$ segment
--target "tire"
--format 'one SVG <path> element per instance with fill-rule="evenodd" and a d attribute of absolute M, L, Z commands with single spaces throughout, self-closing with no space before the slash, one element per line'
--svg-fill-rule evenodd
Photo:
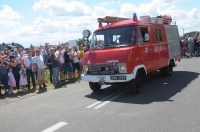
<path fill-rule="evenodd" d="M 101 89 L 101 85 L 99 83 L 89 82 L 90 89 L 95 92 L 100 90 Z"/>
<path fill-rule="evenodd" d="M 173 73 L 173 65 L 171 61 L 168 66 L 166 66 L 161 69 L 160 70 L 160 74 L 163 76 L 171 76 Z"/>
<path fill-rule="evenodd" d="M 137 74 L 135 79 L 132 81 L 132 85 L 131 92 L 133 94 L 137 94 L 141 93 L 142 89 L 142 83 L 144 79 L 144 76 L 139 74 Z"/>

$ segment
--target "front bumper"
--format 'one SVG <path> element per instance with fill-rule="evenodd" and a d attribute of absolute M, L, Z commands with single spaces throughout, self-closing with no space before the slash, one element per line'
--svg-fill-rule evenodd
<path fill-rule="evenodd" d="M 127 82 L 133 79 L 134 79 L 134 78 L 133 74 L 123 74 L 107 75 L 88 75 L 82 74 L 81 76 L 82 80 L 92 82 L 99 82 L 100 80 L 104 80 L 106 84 L 107 83 L 114 83 Z"/>

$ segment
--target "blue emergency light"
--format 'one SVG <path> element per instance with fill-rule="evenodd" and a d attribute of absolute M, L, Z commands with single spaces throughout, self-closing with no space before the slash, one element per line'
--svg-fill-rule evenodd
<path fill-rule="evenodd" d="M 133 13 L 133 21 L 137 21 L 136 22 L 138 21 L 137 16 L 137 14 L 135 13 Z"/>

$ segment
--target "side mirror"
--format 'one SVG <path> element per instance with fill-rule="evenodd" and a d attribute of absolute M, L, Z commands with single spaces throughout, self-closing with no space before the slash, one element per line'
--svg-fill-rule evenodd
<path fill-rule="evenodd" d="M 149 41 L 149 34 L 147 33 L 145 33 L 145 39 L 144 37 L 146 43 L 147 42 Z"/>
<path fill-rule="evenodd" d="M 91 34 L 90 30 L 86 29 L 85 29 L 82 34 L 83 34 L 84 39 L 85 38 L 89 38 L 89 37 Z"/>

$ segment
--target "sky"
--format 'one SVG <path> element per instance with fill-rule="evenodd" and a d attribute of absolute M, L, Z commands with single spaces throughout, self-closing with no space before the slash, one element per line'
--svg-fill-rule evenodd
<path fill-rule="evenodd" d="M 180 36 L 187 32 L 194 31 L 200 31 L 200 7 L 199 9 L 200 1 L 198 0 L 0 0 L 0 43 L 9 43 L 13 42 L 22 44 L 24 47 L 28 47 L 32 44 L 36 46 L 43 45 L 47 42 L 52 44 L 56 44 L 66 42 L 77 39 L 82 38 L 82 33 L 84 29 L 89 29 L 91 32 L 98 28 L 97 18 L 108 16 L 114 16 L 132 18 L 132 13 L 137 13 L 138 18 L 145 15 L 155 16 L 167 14 L 171 16 L 178 26 Z"/>

